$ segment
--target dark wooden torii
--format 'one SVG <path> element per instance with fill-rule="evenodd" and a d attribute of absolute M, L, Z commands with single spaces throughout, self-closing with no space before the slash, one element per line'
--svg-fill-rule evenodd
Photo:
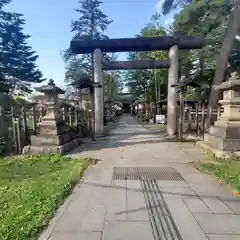
<path fill-rule="evenodd" d="M 134 60 L 130 61 L 119 61 L 103 62 L 103 70 L 121 70 L 138 69 L 154 69 L 169 68 L 170 64 L 169 60 Z"/>
<path fill-rule="evenodd" d="M 167 118 L 168 120 L 168 134 L 171 135 L 175 134 L 176 128 L 176 116 L 175 106 L 176 108 L 175 90 L 171 90 L 171 84 L 176 82 L 178 69 L 178 49 L 183 50 L 198 49 L 204 47 L 204 42 L 203 38 L 199 37 L 185 36 L 180 37 L 170 36 L 164 36 L 160 37 L 145 37 L 129 38 L 113 39 L 91 40 L 71 40 L 70 47 L 73 53 L 78 54 L 84 54 L 93 53 L 94 61 L 94 75 L 97 81 L 102 78 L 102 52 L 132 52 L 153 51 L 157 51 L 161 50 L 165 51 L 169 51 L 169 59 L 170 63 L 169 70 L 169 75 L 168 77 L 169 81 L 168 88 L 169 92 L 168 97 L 168 109 L 169 109 Z M 95 102 L 98 107 L 96 107 L 99 116 L 102 116 L 101 112 L 103 108 L 101 105 L 101 100 Z M 99 131 L 103 131 L 102 117 L 98 117 L 98 127 Z M 96 94 L 97 95 L 101 95 L 101 92 Z M 99 98 L 103 99 L 102 97 Z"/>
<path fill-rule="evenodd" d="M 72 40 L 70 44 L 71 49 L 73 53 L 78 54 L 82 54 L 93 53 L 95 49 L 101 49 L 102 52 L 129 52 L 146 51 L 169 50 L 172 46 L 177 45 L 181 49 L 185 50 L 202 48 L 204 46 L 204 42 L 203 38 L 199 37 L 183 36 L 184 37 L 165 36 L 160 37 L 148 37 L 128 38 L 114 39 L 92 40 L 87 41 L 81 40 Z"/>

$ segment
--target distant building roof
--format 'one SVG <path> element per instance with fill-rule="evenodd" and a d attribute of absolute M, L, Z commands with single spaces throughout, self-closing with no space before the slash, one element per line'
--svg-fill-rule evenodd
<path fill-rule="evenodd" d="M 123 103 L 124 104 L 131 104 L 137 99 L 137 95 L 134 93 L 120 93 L 118 97 L 119 101 Z"/>

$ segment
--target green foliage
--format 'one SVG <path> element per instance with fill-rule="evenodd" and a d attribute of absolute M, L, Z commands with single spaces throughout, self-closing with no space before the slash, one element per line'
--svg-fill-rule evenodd
<path fill-rule="evenodd" d="M 206 173 L 210 174 L 214 176 L 218 179 L 226 184 L 228 184 L 234 192 L 240 192 L 240 173 L 239 175 L 240 169 L 240 163 L 239 158 L 233 157 L 227 160 L 219 158 L 212 156 L 209 162 L 200 163 L 202 162 L 196 163 L 197 170 L 198 169 L 203 172 Z"/>
<path fill-rule="evenodd" d="M 0 50 L 1 54 L 0 59 L 0 71 L 1 73 L 0 90 L 6 92 L 10 89 L 14 94 L 15 90 L 20 90 L 20 92 L 30 92 L 30 85 L 33 83 L 38 83 L 42 81 L 42 73 L 38 69 L 36 65 L 36 61 L 38 56 L 32 49 L 27 42 L 30 36 L 23 33 L 23 28 L 25 21 L 22 14 L 18 13 L 12 13 L 3 11 L 2 8 L 5 4 L 9 3 L 10 1 L 5 0 L 0 2 L 0 40 L 1 38 L 0 46 Z"/>
<path fill-rule="evenodd" d="M 1 173 L 0 178 L 0 193 L 1 197 L 0 202 L 0 235 L 2 240 L 24 240 L 31 239 L 44 227 L 45 227 L 57 208 L 62 202 L 65 197 L 69 194 L 72 188 L 79 180 L 84 170 L 92 160 L 90 159 L 74 159 L 57 155 L 44 155 L 42 156 L 25 156 L 4 158 L 0 159 L 0 169 Z"/>
<path fill-rule="evenodd" d="M 190 54 L 190 58 L 194 58 L 193 60 L 199 59 L 200 57 L 204 58 L 204 67 L 211 68 L 215 67 L 215 59 L 220 50 L 226 28 L 231 8 L 231 4 L 227 1 L 223 1 L 221 4 L 218 0 L 204 0 L 200 1 L 194 1 L 190 4 L 184 7 L 180 13 L 176 15 L 174 24 L 173 25 L 173 31 L 175 35 L 180 36 L 186 35 L 193 36 L 199 36 L 211 42 L 210 44 L 206 44 L 203 49 L 197 50 Z M 185 57 L 189 57 L 189 55 Z"/>
<path fill-rule="evenodd" d="M 75 11 L 79 14 L 79 18 L 71 23 L 71 31 L 75 33 L 73 39 L 83 40 L 98 39 L 105 39 L 108 37 L 104 34 L 109 24 L 113 21 L 109 21 L 107 16 L 100 10 L 100 6 L 102 2 L 97 0 L 84 0 L 79 2 L 80 6 Z M 77 55 L 77 56 L 72 53 L 70 49 L 67 49 L 64 54 L 63 58 L 64 57 L 66 64 L 65 81 L 68 83 L 73 83 L 79 81 L 84 73 L 86 73 L 90 76 L 92 76 L 92 55 L 90 54 Z M 113 71 L 104 73 L 104 95 L 105 99 L 111 100 L 115 100 L 119 91 L 121 88 L 121 77 L 118 71 Z M 113 61 L 117 59 L 117 57 L 115 54 L 109 55 L 104 54 L 104 60 L 109 62 L 109 60 Z"/>
<path fill-rule="evenodd" d="M 185 51 L 180 52 L 182 70 L 186 76 L 201 84 L 201 98 L 208 99 L 214 76 L 216 65 L 216 59 L 218 58 L 222 43 L 224 38 L 230 15 L 232 6 L 229 1 L 209 0 L 202 0 L 200 1 L 193 1 L 182 9 L 180 13 L 175 16 L 175 20 L 172 26 L 171 33 L 177 36 L 189 35 L 190 36 L 199 36 L 204 38 L 207 43 L 202 49 L 197 50 Z M 240 49 L 240 45 L 236 40 L 233 53 L 229 57 L 229 70 L 226 75 L 233 70 L 239 70 L 240 57 L 239 53 Z"/>
<path fill-rule="evenodd" d="M 97 0 L 80 0 L 79 3 L 79 8 L 74 10 L 79 14 L 79 19 L 72 21 L 71 30 L 74 34 L 73 39 L 77 40 L 104 39 L 108 37 L 104 34 L 109 24 L 113 21 L 109 21 L 107 16 L 100 10 L 100 6 L 102 2 Z M 78 70 L 76 70 L 76 66 L 82 71 L 89 73 L 92 73 L 92 54 L 84 54 L 80 56 L 74 55 L 69 48 L 64 53 L 63 57 L 64 57 L 66 64 L 66 81 L 72 82 L 73 77 L 75 81 L 78 77 Z"/>
<path fill-rule="evenodd" d="M 110 72 L 104 73 L 104 98 L 107 100 L 113 101 L 117 100 L 118 96 L 118 94 L 121 90 L 121 78 L 120 74 L 116 71 L 114 71 Z"/>
<path fill-rule="evenodd" d="M 128 71 L 125 77 L 125 85 L 129 88 L 130 92 L 135 92 L 139 96 L 141 96 L 146 99 L 148 103 L 154 102 L 160 99 L 160 93 L 163 97 L 167 95 L 167 69 L 157 69 L 153 70 L 134 70 Z M 153 37 L 162 36 L 166 35 L 166 31 L 159 23 L 159 21 L 161 16 L 157 14 L 154 14 L 151 20 L 140 32 L 138 36 L 141 37 Z M 167 52 L 159 51 L 155 52 L 149 52 L 131 53 L 127 56 L 129 60 L 167 60 Z"/>
<path fill-rule="evenodd" d="M 195 0 L 164 0 L 162 6 L 162 11 L 164 15 L 168 14 L 170 11 L 178 7 L 180 7 L 186 4 L 193 2 Z M 219 0 L 221 1 L 223 0 Z"/>
<path fill-rule="evenodd" d="M 28 102 L 25 99 L 18 96 L 14 96 L 13 94 L 13 96 L 3 93 L 0 92 L 0 104 L 1 102 L 0 106 L 1 106 L 6 109 L 8 109 L 12 107 L 21 107 L 25 106 Z"/>

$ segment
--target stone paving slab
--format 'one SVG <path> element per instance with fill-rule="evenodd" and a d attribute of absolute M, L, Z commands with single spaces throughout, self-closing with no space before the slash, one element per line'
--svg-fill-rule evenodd
<path fill-rule="evenodd" d="M 206 235 L 208 236 L 209 240 L 238 240 L 240 239 L 240 235 L 223 235 L 211 234 Z"/>
<path fill-rule="evenodd" d="M 176 188 L 168 187 L 161 187 L 161 191 L 162 193 L 164 198 L 193 198 L 197 197 L 196 191 L 195 193 L 190 187 L 174 187 Z"/>
<path fill-rule="evenodd" d="M 60 218 L 55 227 L 55 230 L 66 231 L 76 231 L 80 230 L 81 224 L 83 219 L 85 215 L 84 213 L 87 205 L 78 203 L 78 205 L 70 205 L 71 208 L 66 210 L 61 218 Z M 78 206 L 79 205 L 81 206 Z"/>
<path fill-rule="evenodd" d="M 215 240 L 240 239 L 240 197 L 232 196 L 228 189 L 217 182 L 210 176 L 200 173 L 190 164 L 184 164 L 190 161 L 201 159 L 202 154 L 192 149 L 193 147 L 188 144 L 166 141 L 162 134 L 154 134 L 145 129 L 129 116 L 123 116 L 118 124 L 118 128 L 112 131 L 110 136 L 94 143 L 90 142 L 81 146 L 69 155 L 73 157 L 94 157 L 100 159 L 98 163 L 87 170 L 83 179 L 75 188 L 73 193 L 59 210 L 51 222 L 49 227 L 45 230 L 38 240 L 82 240 L 117 240 L 140 239 L 149 240 L 153 239 L 145 202 L 139 181 L 119 180 L 112 180 L 113 166 L 156 166 L 173 167 L 181 174 L 185 181 L 158 181 L 158 185 L 161 191 L 183 240 Z"/>
<path fill-rule="evenodd" d="M 140 181 L 136 181 L 132 180 L 134 181 L 127 181 L 127 220 L 130 221 L 138 221 L 149 222 L 149 218 L 148 211 L 146 207 L 144 196 L 141 190 L 141 185 Z"/>
<path fill-rule="evenodd" d="M 72 196 L 72 198 L 68 205 L 62 214 L 62 215 L 58 220 L 55 227 L 55 230 L 70 231 L 76 231 L 80 229 L 81 223 L 85 213 L 87 207 L 91 198 L 93 188 L 83 187 L 85 186 L 81 187 L 77 186 Z M 77 209 L 77 213 L 76 215 L 76 211 Z M 84 198 L 81 197 L 84 196 Z"/>
<path fill-rule="evenodd" d="M 224 204 L 228 206 L 235 214 L 239 214 L 240 216 L 240 200 L 238 201 L 224 201 Z"/>
<path fill-rule="evenodd" d="M 73 231 L 55 231 L 49 239 L 50 240 L 101 240 L 102 232 L 91 232 Z"/>
<path fill-rule="evenodd" d="M 187 207 L 182 199 L 178 198 L 167 198 L 165 200 L 176 224 L 181 235 L 183 239 L 184 240 L 206 240 L 208 239 L 206 235 L 202 229 L 196 221 L 193 215 L 189 209 Z"/>
<path fill-rule="evenodd" d="M 85 212 L 85 214 L 84 219 L 81 224 L 81 231 L 86 231 L 99 232 L 103 230 L 105 216 L 106 214 L 106 206 L 101 205 L 90 204 Z"/>
<path fill-rule="evenodd" d="M 224 235 L 230 234 L 228 235 L 235 234 L 239 234 L 240 236 L 240 215 L 220 214 L 194 214 L 195 217 L 205 233 L 210 234 L 226 234 Z"/>
<path fill-rule="evenodd" d="M 119 220 L 126 221 L 127 219 L 127 185 L 126 181 L 113 180 L 111 186 L 111 193 L 110 191 L 111 196 L 108 195 L 109 200 L 108 202 L 106 214 L 106 220 L 113 220 L 117 221 Z"/>
<path fill-rule="evenodd" d="M 134 222 L 124 221 L 126 222 L 118 221 L 107 221 L 105 225 L 102 237 L 102 240 L 129 240 L 133 239 L 144 240 L 154 240 L 152 233 L 152 231 L 149 223 L 141 222 Z"/>
<path fill-rule="evenodd" d="M 187 198 L 183 199 L 184 202 L 188 208 L 192 213 L 212 213 L 212 212 L 208 206 L 201 200 L 203 199 L 194 198 L 190 198 L 186 199 Z"/>
<path fill-rule="evenodd" d="M 210 208 L 213 213 L 220 214 L 233 214 L 233 211 L 217 198 L 215 197 L 209 198 L 205 198 L 203 197 L 202 199 L 206 205 Z"/>
<path fill-rule="evenodd" d="M 212 181 L 203 182 L 205 181 L 197 183 L 191 184 L 193 183 L 189 183 L 189 185 L 198 195 L 203 197 L 206 196 L 215 196 L 221 198 L 235 198 L 229 190 L 224 186 L 218 185 L 217 183 L 213 183 Z"/>
<path fill-rule="evenodd" d="M 161 188 L 159 189 L 164 188 L 187 188 L 189 187 L 188 183 L 187 183 L 184 181 L 170 181 L 162 180 L 158 180 L 158 186 Z"/>

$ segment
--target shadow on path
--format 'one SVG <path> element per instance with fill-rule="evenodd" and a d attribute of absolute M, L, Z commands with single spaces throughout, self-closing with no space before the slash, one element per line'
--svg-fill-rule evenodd
<path fill-rule="evenodd" d="M 95 151 L 103 149 L 114 148 L 129 146 L 133 146 L 146 144 L 163 143 L 167 142 L 172 143 L 180 143 L 179 139 L 175 137 L 176 138 L 169 138 L 165 136 L 165 132 L 161 131 L 153 132 L 145 128 L 136 121 L 132 116 L 128 115 L 122 115 L 120 120 L 117 124 L 115 129 L 113 129 L 109 132 L 108 136 L 99 138 L 94 142 L 90 142 L 85 143 L 81 146 L 73 151 L 72 153 L 77 154 L 89 150 Z M 195 140 L 188 140 L 187 142 L 195 143 Z"/>
<path fill-rule="evenodd" d="M 160 191 L 154 191 L 154 193 L 168 194 L 170 196 L 175 196 L 180 197 L 178 196 L 189 198 L 196 198 L 200 199 L 201 198 L 216 199 L 216 197 L 220 199 L 222 201 L 236 202 L 240 202 L 240 198 L 231 198 L 207 194 L 201 194 L 201 196 L 192 188 L 188 185 L 190 187 L 181 187 L 184 188 L 188 188 L 192 190 L 193 192 L 193 194 L 183 193 L 179 192 L 179 193 L 163 190 L 162 191 L 160 186 Z M 100 188 L 111 189 L 125 189 L 126 191 L 135 192 L 144 192 L 144 190 L 135 188 L 131 188 L 124 186 L 112 185 L 100 184 L 87 181 L 85 181 L 81 184 Z M 179 187 L 172 187 L 174 189 Z M 151 193 L 151 190 L 147 190 L 150 191 Z M 185 181 L 184 181 L 185 183 L 187 182 Z M 127 180 L 122 180 L 125 181 Z M 169 189 L 171 188 L 170 186 Z"/>

